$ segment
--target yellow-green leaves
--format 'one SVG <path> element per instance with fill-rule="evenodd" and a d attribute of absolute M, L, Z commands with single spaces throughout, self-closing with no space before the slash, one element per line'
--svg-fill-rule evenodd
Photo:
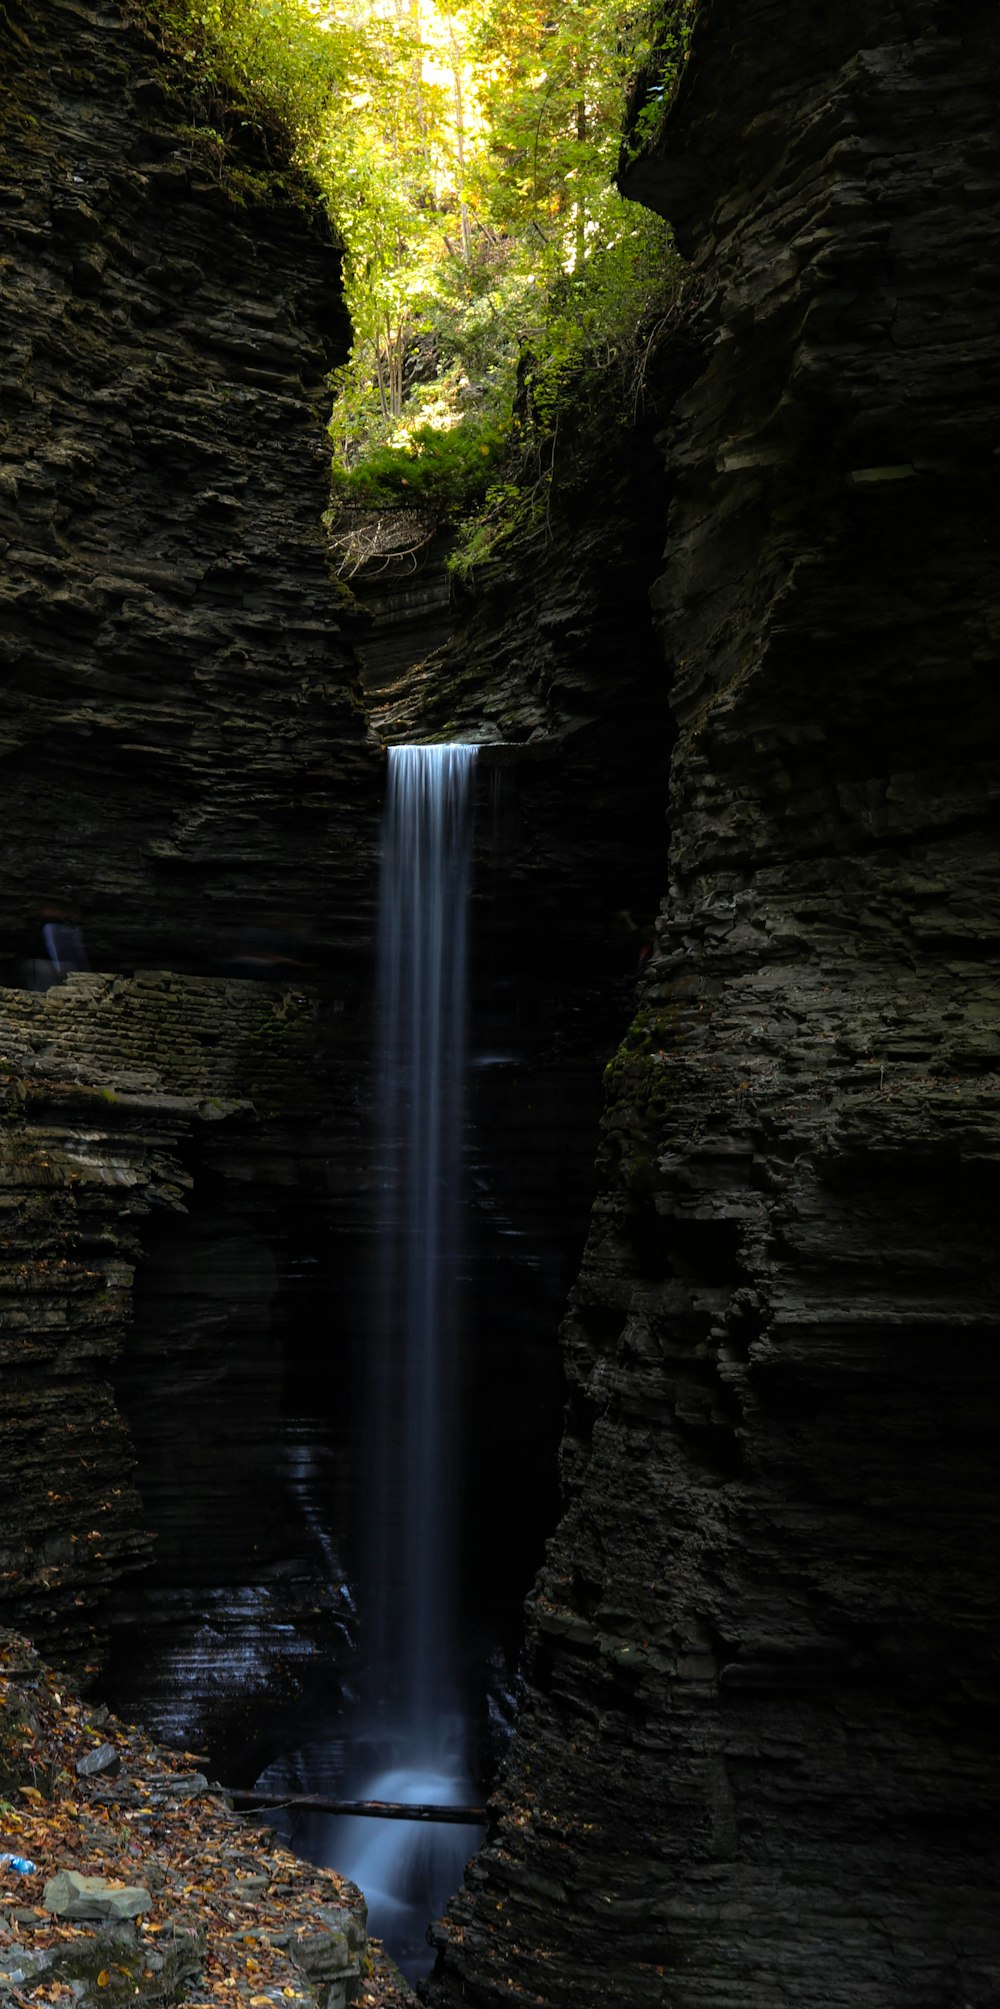
<path fill-rule="evenodd" d="M 245 140 L 264 171 L 294 164 L 318 190 L 346 247 L 345 286 L 355 334 L 351 364 L 339 374 L 334 456 L 348 469 L 367 453 L 427 429 L 449 433 L 474 421 L 503 427 L 529 381 L 534 419 L 546 426 L 583 351 L 612 352 L 661 286 L 671 258 L 663 225 L 620 200 L 613 186 L 627 85 L 667 31 L 658 25 L 652 38 L 616 0 L 371 0 L 128 0 L 159 22 L 162 37 L 185 59 L 196 97 L 189 130 L 211 148 L 213 169 L 222 177 L 231 151 L 230 183 L 238 192 Z M 455 492 L 455 447 L 421 464 L 420 481 L 439 463 L 442 486 Z M 694 0 L 666 0 L 667 10 L 690 9 Z"/>

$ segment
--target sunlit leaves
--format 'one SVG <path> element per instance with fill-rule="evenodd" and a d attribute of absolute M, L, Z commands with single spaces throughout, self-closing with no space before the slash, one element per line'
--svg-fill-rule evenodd
<path fill-rule="evenodd" d="M 354 332 L 353 360 L 338 376 L 338 404 L 332 436 L 343 466 L 396 434 L 405 415 L 405 439 L 422 425 L 452 427 L 474 408 L 494 422 L 510 414 L 517 368 L 531 367 L 536 413 L 551 407 L 582 345 L 611 344 L 643 308 L 670 260 L 663 228 L 620 200 L 613 188 L 627 85 L 672 31 L 663 25 L 695 0 L 664 0 L 651 41 L 644 12 L 608 0 L 380 0 L 130 0 L 156 13 L 165 36 L 191 63 L 202 96 L 196 134 L 220 167 L 238 135 L 275 134 L 284 152 L 317 183 L 345 247 L 345 283 Z"/>

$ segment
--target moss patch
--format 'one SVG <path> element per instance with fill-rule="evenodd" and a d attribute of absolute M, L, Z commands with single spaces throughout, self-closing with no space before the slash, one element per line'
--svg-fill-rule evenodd
<path fill-rule="evenodd" d="M 670 1070 L 671 1048 L 676 1040 L 679 1011 L 675 1005 L 641 1009 L 605 1070 L 605 1135 L 617 1149 L 619 1174 L 626 1188 L 639 1197 L 652 1193 L 656 1183 L 656 1158 L 666 1133 L 672 1099 Z"/>

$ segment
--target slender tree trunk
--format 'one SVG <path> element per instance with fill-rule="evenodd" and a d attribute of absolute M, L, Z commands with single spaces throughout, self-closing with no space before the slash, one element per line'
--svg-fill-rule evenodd
<path fill-rule="evenodd" d="M 418 124 L 423 152 L 426 160 L 428 151 L 428 136 L 426 112 L 423 93 L 422 62 L 419 46 L 421 32 L 420 13 L 420 0 L 409 0 L 409 15 L 412 32 L 418 45 L 412 64 L 411 78 Z"/>
<path fill-rule="evenodd" d="M 575 267 L 579 270 L 586 258 L 586 211 L 582 192 L 577 195 L 575 207 Z M 586 100 L 581 96 L 576 105 L 576 138 L 581 147 L 587 143 L 588 131 Z M 578 167 L 577 188 L 582 191 L 583 176 L 582 161 Z"/>
<path fill-rule="evenodd" d="M 389 415 L 397 419 L 403 414 L 404 388 L 403 374 L 406 348 L 410 331 L 409 317 L 404 311 L 394 327 L 387 314 L 384 329 L 386 372 L 388 381 L 388 393 Z"/>
<path fill-rule="evenodd" d="M 390 414 L 387 399 L 383 368 L 381 347 L 377 337 L 374 345 L 375 351 L 375 370 L 380 402 L 381 412 L 383 420 L 387 420 Z"/>
<path fill-rule="evenodd" d="M 466 201 L 464 105 L 461 76 L 461 54 L 455 30 L 453 18 L 449 17 L 448 25 L 451 51 L 456 140 L 456 163 L 458 167 L 461 247 L 463 260 L 468 264 L 471 254 L 471 234 L 468 210 Z"/>

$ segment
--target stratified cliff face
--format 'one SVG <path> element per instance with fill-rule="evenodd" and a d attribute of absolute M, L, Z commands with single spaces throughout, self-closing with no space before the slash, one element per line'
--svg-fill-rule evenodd
<path fill-rule="evenodd" d="M 218 168 L 190 128 L 191 111 L 152 43 L 99 0 L 4 0 L 0 20 L 4 82 L 0 126 L 4 355 L 0 380 L 0 620 L 5 698 L 0 753 L 5 809 L 0 956 L 40 955 L 40 910 L 53 905 L 77 910 L 95 967 L 221 968 L 299 941 L 302 913 L 324 957 L 341 962 L 357 945 L 364 821 L 378 777 L 351 694 L 352 665 L 338 629 L 319 520 L 324 502 L 323 376 L 349 343 L 336 251 L 321 216 L 293 202 L 258 160 Z"/>
<path fill-rule="evenodd" d="M 303 1237 L 335 1252 L 341 1343 L 348 1307 L 365 1037 L 358 1001 L 369 984 L 379 763 L 368 744 L 323 543 L 325 373 L 348 343 L 337 252 L 322 218 L 251 154 L 219 171 L 194 136 L 176 75 L 118 7 L 95 0 L 5 0 L 0 7 L 0 195 L 3 364 L 0 368 L 0 774 L 5 812 L 0 914 L 2 1131 L 0 1592 L 7 1612 L 60 1660 L 93 1661 L 115 1579 L 157 1547 L 156 1587 L 117 1609 L 152 1658 L 172 1653 L 174 1729 L 207 1680 L 224 1706 L 294 1676 L 319 1633 L 334 1660 L 343 1633 L 335 1570 L 313 1525 L 315 1470 L 297 1444 L 277 1300 L 303 1311 Z M 95 970 L 50 989 L 41 933 L 47 908 L 77 918 Z M 188 971 L 187 978 L 122 976 L 137 966 Z M 307 1612 L 299 1644 L 290 1647 L 290 1619 Z M 134 1445 L 143 1464 L 141 1501 L 133 1485 Z M 117 1403 L 111 1382 L 128 1339 Z"/>
<path fill-rule="evenodd" d="M 629 988 L 657 859 L 658 795 L 672 754 L 670 885 L 637 1019 L 610 1068 L 598 1203 L 567 1326 L 566 1510 L 533 1595 L 526 1695 L 493 1836 L 449 1918 L 434 2002 L 736 2009 L 995 2009 L 1000 1987 L 996 1916 L 995 1342 L 997 795 L 996 600 L 988 573 L 997 439 L 995 13 L 984 5 L 838 8 L 714 0 L 660 146 L 632 171 L 630 191 L 670 213 L 702 283 L 684 358 L 665 363 L 661 398 L 678 400 L 664 476 L 605 453 L 601 499 L 646 515 L 625 537 L 581 495 L 558 557 L 545 545 L 498 588 L 439 716 L 420 684 L 421 722 L 557 744 L 494 802 L 496 899 L 479 889 L 483 1066 L 473 1108 L 507 1153 L 482 1173 L 488 1204 L 519 1239 L 542 1182 L 537 1103 L 550 1115 Z M 242 1665 L 238 1600 L 224 1611 L 238 1685 L 290 1674 L 266 1638 L 329 1594 L 334 1577 L 262 1307 L 303 1255 L 295 1217 L 344 1233 L 315 1296 L 337 1307 L 320 1403 L 303 1346 L 286 1354 L 304 1407 L 331 1403 L 367 1226 L 359 997 L 374 888 L 374 763 L 354 708 L 317 530 L 322 484 L 313 396 L 341 329 L 334 253 L 295 208 L 212 180 L 151 48 L 97 0 L 3 0 L 6 321 L 2 461 L 5 836 L 0 925 L 9 974 L 38 953 L 42 907 L 75 908 L 95 962 L 114 972 L 157 961 L 186 978 L 91 976 L 3 995 L 2 1593 L 51 1649 L 86 1659 L 113 1579 L 146 1550 L 109 1370 L 129 1328 L 125 1399 L 159 1360 L 161 1407 L 134 1420 L 162 1562 L 156 1594 L 119 1606 L 125 1629 L 177 1631 L 172 1597 L 205 1526 L 204 1589 L 229 1581 L 242 1514 L 261 1553 L 235 1558 L 253 1615 Z M 662 506 L 668 547 L 654 595 L 664 665 L 633 599 L 658 568 Z M 493 1324 L 497 1355 L 536 1299 L 512 1286 Z M 335 1659 L 338 1607 L 296 1635 Z M 286 1461 L 277 1484 L 265 1441 L 281 1400 Z M 511 1479 L 493 1442 L 494 1501 Z M 673 724 L 656 708 L 673 666 Z"/>
<path fill-rule="evenodd" d="M 532 1596 L 526 1695 L 489 1842 L 446 1920 L 432 2002 L 721 2009 L 956 2009 L 1000 2000 L 1000 1937 L 995 1910 L 997 1807 L 996 1221 L 1000 1116 L 998 1054 L 996 556 L 988 535 L 996 497 L 997 15 L 987 6 L 782 7 L 714 0 L 659 149 L 634 170 L 629 189 L 675 218 L 682 247 L 703 270 L 704 368 L 681 401 L 669 451 L 676 488 L 655 604 L 675 664 L 670 886 L 638 1018 L 609 1071 L 599 1198 L 564 1334 L 572 1394 L 563 1457 L 567 1507 Z"/>
<path fill-rule="evenodd" d="M 299 1455 L 273 1308 L 295 1262 L 303 1218 L 330 1222 L 331 1187 L 341 1187 L 345 1137 L 357 1156 L 354 1041 L 309 997 L 252 983 L 148 973 L 134 979 L 80 974 L 42 994 L 1 990 L 0 1130 L 0 1442 L 3 1448 L 0 1602 L 60 1659 L 92 1664 L 104 1641 L 112 1590 L 123 1573 L 158 1560 L 151 1588 L 118 1589 L 113 1612 L 155 1673 L 131 1670 L 129 1696 L 141 1695 L 149 1715 L 180 1734 L 231 1731 L 234 1702 L 259 1719 L 269 1686 L 280 1709 L 321 1639 L 328 1684 L 343 1653 L 345 1608 L 313 1524 L 314 1471 Z M 341 1197 L 335 1230 L 349 1241 L 356 1216 Z M 342 1344 L 349 1311 L 329 1323 Z"/>
<path fill-rule="evenodd" d="M 175 74 L 115 5 L 0 0 L 4 326 L 0 737 L 6 836 L 0 896 L 0 1084 L 4 1088 L 0 1599 L 53 1657 L 93 1665 L 112 1633 L 105 1687 L 125 1714 L 248 1771 L 305 1731 L 288 1725 L 317 1699 L 336 1716 L 346 1631 L 341 1572 L 352 1525 L 367 1508 L 356 1403 L 380 1191 L 369 1117 L 378 755 L 356 703 L 348 641 L 364 634 L 368 699 L 442 638 L 448 582 L 406 582 L 400 623 L 348 624 L 323 551 L 322 375 L 346 344 L 337 255 L 318 219 L 286 197 L 256 156 L 219 165 L 198 139 Z M 468 1138 L 469 1426 L 465 1457 L 478 1544 L 467 1543 L 463 1597 L 477 1692 L 498 1638 L 512 1653 L 552 1494 L 560 1395 L 554 1332 L 586 1232 L 603 1063 L 627 1022 L 641 938 L 662 885 L 664 773 L 651 716 L 662 717 L 663 673 L 643 586 L 659 550 L 658 513 L 642 504 L 664 481 L 647 425 L 641 481 L 618 428 L 608 484 L 623 508 L 594 521 L 581 494 L 561 570 L 549 562 L 545 618 L 527 632 L 520 606 L 550 552 L 544 535 L 519 582 L 495 704 L 480 655 L 439 675 L 447 709 L 411 705 L 397 736 L 440 733 L 456 717 L 469 736 L 548 734 L 552 745 L 522 776 L 484 772 L 479 783 Z M 76 914 L 95 970 L 41 992 L 45 910 Z M 516 1443 L 537 1476 L 496 1514 Z M 601 756 L 612 735 L 626 751 L 610 776 Z"/>

